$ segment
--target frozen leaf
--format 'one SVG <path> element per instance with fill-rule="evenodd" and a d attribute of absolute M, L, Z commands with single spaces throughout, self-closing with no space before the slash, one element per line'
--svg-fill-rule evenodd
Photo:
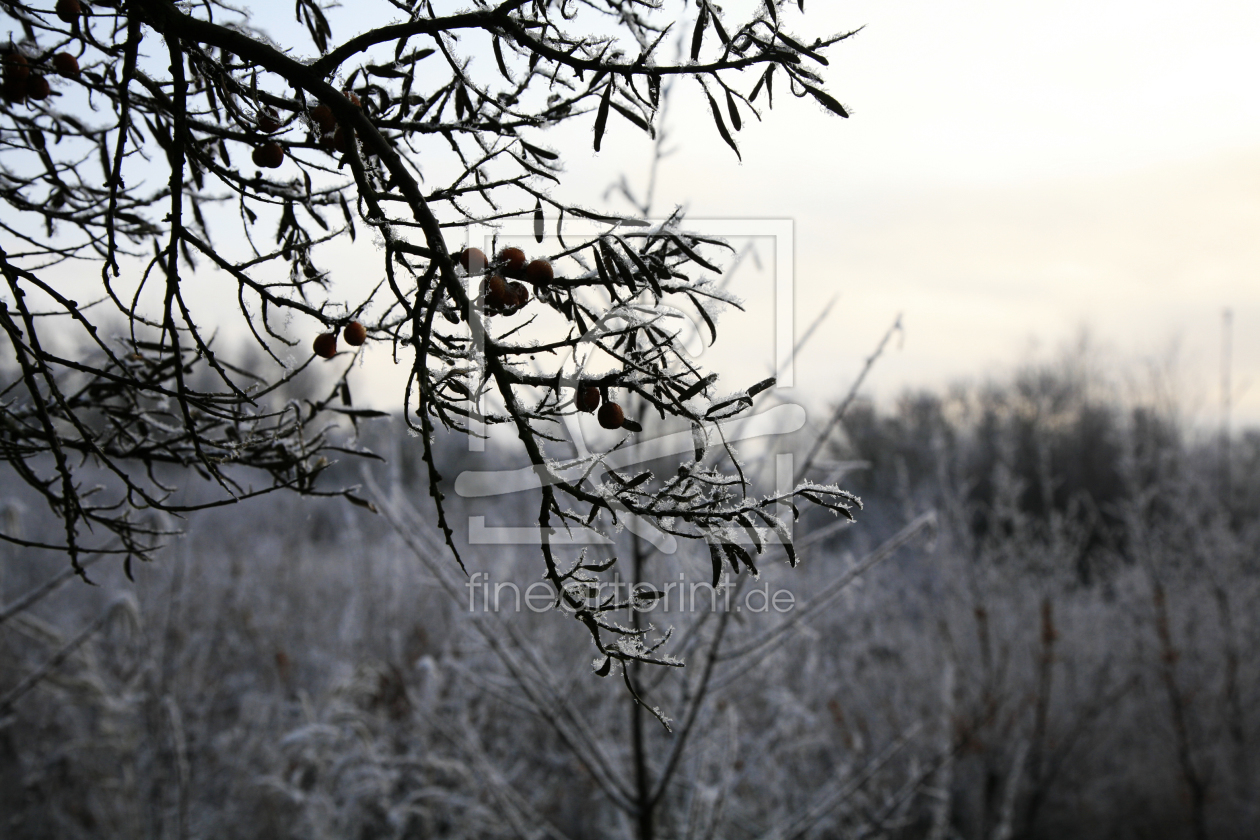
<path fill-rule="evenodd" d="M 594 130 L 594 150 L 599 153 L 601 146 L 602 138 L 606 127 L 609 108 L 614 85 L 613 81 L 610 79 L 605 88 L 597 113 Z"/>
<path fill-rule="evenodd" d="M 711 111 L 712 116 L 722 138 L 735 152 L 738 158 L 742 161 L 742 156 L 738 148 L 728 130 L 723 120 L 718 106 L 712 95 L 706 90 L 706 95 Z"/>

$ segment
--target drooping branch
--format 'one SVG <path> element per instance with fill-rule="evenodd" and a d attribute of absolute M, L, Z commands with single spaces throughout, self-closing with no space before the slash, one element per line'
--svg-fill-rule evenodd
<path fill-rule="evenodd" d="M 721 140 L 739 152 L 733 137 L 778 69 L 794 91 L 845 115 L 808 64 L 826 65 L 823 50 L 848 35 L 808 43 L 787 33 L 773 3 L 736 28 L 706 1 L 691 33 L 691 62 L 657 62 L 656 52 L 676 23 L 661 9 L 624 0 L 572 10 L 519 0 L 444 16 L 419 3 L 407 22 L 372 28 L 338 44 L 317 1 L 298 4 L 322 57 L 305 62 L 252 28 L 248 16 L 216 0 L 192 7 L 156 0 L 133 0 L 74 18 L 59 6 L 64 25 L 17 3 L 2 12 L 30 37 L 5 53 L 3 120 L 15 143 L 0 151 L 0 196 L 17 212 L 0 229 L 33 248 L 6 261 L 5 330 L 20 372 L 0 395 L 4 460 L 62 516 L 73 563 L 81 550 L 79 528 L 103 526 L 131 556 L 149 557 L 162 535 L 131 520 L 137 508 L 181 513 L 282 489 L 352 498 L 352 488 L 320 489 L 316 483 L 339 446 L 330 424 L 380 414 L 352 407 L 345 373 L 325 398 L 274 402 L 318 357 L 338 358 L 338 343 L 389 342 L 395 361 L 410 354 L 404 417 L 423 443 L 429 487 L 448 546 L 459 559 L 434 445 L 440 427 L 475 435 L 497 426 L 511 429 L 523 459 L 538 477 L 539 556 L 563 607 L 587 627 L 604 662 L 676 664 L 642 628 L 627 628 L 612 618 L 628 601 L 586 602 L 581 587 L 614 566 L 616 558 L 573 557 L 549 536 L 554 528 L 585 528 L 608 534 L 628 520 L 708 548 L 714 571 L 756 572 L 755 556 L 790 539 L 782 511 L 817 504 L 847 518 L 860 502 L 838 488 L 807 483 L 758 495 L 721 425 L 751 408 L 772 379 L 727 393 L 686 353 L 675 318 L 688 317 L 717 338 L 717 310 L 735 302 L 714 280 L 722 241 L 689 233 L 680 212 L 654 222 L 589 210 L 565 196 L 562 152 L 547 147 L 546 131 L 574 120 L 593 120 L 595 147 L 619 119 L 653 135 L 664 77 L 692 77 L 704 87 Z M 608 452 L 563 452 L 557 429 L 581 412 L 597 412 L 601 426 L 632 436 L 643 430 L 617 403 L 617 393 L 635 394 L 656 418 L 692 430 L 673 475 L 614 467 L 614 452 L 633 445 L 626 435 Z M 207 330 L 190 283 L 232 290 L 241 325 L 279 372 L 255 374 Z M 112 342 L 98 333 L 99 310 L 80 305 L 44 273 L 48 261 L 99 261 L 105 288 L 100 308 L 125 321 L 127 338 Z M 356 239 L 362 227 L 384 251 L 379 277 L 354 287 L 317 266 L 327 244 Z M 490 255 L 455 238 L 464 227 L 531 218 L 537 244 L 553 223 L 558 246 L 532 260 L 494 235 Z M 119 489 L 110 502 L 87 502 L 71 452 L 110 474 Z M 37 335 L 46 323 L 65 323 L 84 333 L 84 354 L 57 352 Z M 177 469 L 211 480 L 216 497 L 195 503 L 175 496 Z M 68 94 L 75 88 L 114 113 L 106 128 L 91 127 Z M 494 62 L 482 68 L 463 42 L 488 39 Z M 298 364 L 285 349 L 309 344 L 315 326 L 314 354 Z M 79 51 L 55 54 L 35 43 L 48 36 Z M 734 82 L 752 68 L 759 77 L 747 95 Z M 141 43 L 165 45 L 165 62 L 146 55 Z M 244 149 L 258 169 L 253 175 L 232 160 Z M 239 215 L 239 235 L 223 233 L 225 215 Z"/>

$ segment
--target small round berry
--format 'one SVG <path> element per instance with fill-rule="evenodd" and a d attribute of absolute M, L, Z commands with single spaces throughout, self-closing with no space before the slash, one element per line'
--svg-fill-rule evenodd
<path fill-rule="evenodd" d="M 47 99 L 51 94 L 51 88 L 49 83 L 45 77 L 41 75 L 32 75 L 27 81 L 27 96 L 32 99 L 41 101 Z"/>
<path fill-rule="evenodd" d="M 353 136 L 353 130 L 348 130 L 341 126 L 338 126 L 332 136 L 332 146 L 337 152 L 344 153 L 348 152 Z"/>
<path fill-rule="evenodd" d="M 485 287 L 485 301 L 487 308 L 494 310 L 501 310 L 510 304 L 513 300 L 514 296 L 509 293 L 505 279 L 498 275 L 493 275 L 487 281 Z"/>
<path fill-rule="evenodd" d="M 547 283 L 551 281 L 554 277 L 553 269 L 550 263 L 545 260 L 538 259 L 530 262 L 527 266 L 525 271 L 526 279 L 530 282 L 536 285 Z"/>
<path fill-rule="evenodd" d="M 313 349 L 315 354 L 325 359 L 331 359 L 337 354 L 337 338 L 335 333 L 324 333 L 316 337 L 313 344 Z"/>
<path fill-rule="evenodd" d="M 258 112 L 257 123 L 259 130 L 265 133 L 270 134 L 280 129 L 282 124 L 275 112 L 269 109 Z"/>
<path fill-rule="evenodd" d="M 621 407 L 617 403 L 611 402 L 607 402 L 600 407 L 597 416 L 600 426 L 606 429 L 613 430 L 621 428 L 624 422 L 624 413 Z"/>
<path fill-rule="evenodd" d="M 458 262 L 467 272 L 481 272 L 485 267 L 488 261 L 484 252 L 477 248 L 469 247 L 460 252 L 457 257 Z"/>
<path fill-rule="evenodd" d="M 4 74 L 6 82 L 11 79 L 17 82 L 25 82 L 30 74 L 29 64 L 25 56 L 19 52 L 11 52 L 4 57 Z"/>
<path fill-rule="evenodd" d="M 320 104 L 310 110 L 310 116 L 312 120 L 319 128 L 322 133 L 327 133 L 333 130 L 336 126 L 336 121 L 330 107 L 324 104 Z"/>
<path fill-rule="evenodd" d="M 343 329 L 343 338 L 347 344 L 355 347 L 363 345 L 367 337 L 367 332 L 365 327 L 357 321 L 352 321 Z"/>
<path fill-rule="evenodd" d="M 69 78 L 77 78 L 80 73 L 80 68 L 77 60 L 75 56 L 66 52 L 62 52 L 54 55 L 52 59 L 52 63 L 55 70 L 59 75 Z"/>
<path fill-rule="evenodd" d="M 252 154 L 252 159 L 256 165 L 266 168 L 279 168 L 284 161 L 284 149 L 279 143 L 272 141 L 255 148 Z"/>
<path fill-rule="evenodd" d="M 590 413 L 594 412 L 599 406 L 601 401 L 601 394 L 597 387 L 588 385 L 579 387 L 575 396 L 575 404 L 578 409 L 583 412 Z"/>
<path fill-rule="evenodd" d="M 27 58 L 20 52 L 14 51 L 4 55 L 3 70 L 3 93 L 6 100 L 17 103 L 24 101 L 28 94 L 28 82 L 30 75 L 30 67 Z"/>
<path fill-rule="evenodd" d="M 522 284 L 518 282 L 511 282 L 508 287 L 508 297 L 510 304 L 518 308 L 524 307 L 530 301 L 530 294 L 528 289 Z"/>
<path fill-rule="evenodd" d="M 505 270 L 511 272 L 515 273 L 523 271 L 526 263 L 526 255 L 521 249 L 513 247 L 508 247 L 501 250 L 498 256 L 499 261 L 504 264 Z"/>
<path fill-rule="evenodd" d="M 58 0 L 55 7 L 55 11 L 59 19 L 66 23 L 74 23 L 82 13 L 82 9 L 79 0 Z"/>
<path fill-rule="evenodd" d="M 3 93 L 6 100 L 16 103 L 21 103 L 27 97 L 27 80 L 14 77 L 5 77 L 3 84 Z"/>
<path fill-rule="evenodd" d="M 347 98 L 351 103 L 357 107 L 361 108 L 362 106 L 361 102 L 358 96 L 354 93 L 346 89 L 345 94 Z"/>

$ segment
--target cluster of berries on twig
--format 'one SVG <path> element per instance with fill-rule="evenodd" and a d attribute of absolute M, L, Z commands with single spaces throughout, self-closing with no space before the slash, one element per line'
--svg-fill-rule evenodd
<path fill-rule="evenodd" d="M 20 103 L 30 100 L 41 101 L 48 99 L 52 94 L 52 89 L 45 72 L 41 72 L 41 68 L 33 65 L 22 52 L 14 50 L 5 55 L 3 61 L 3 94 L 5 99 L 11 102 Z M 73 54 L 61 52 L 52 56 L 50 62 L 52 71 L 66 78 L 78 78 L 80 71 L 78 60 Z"/>
<path fill-rule="evenodd" d="M 611 430 L 620 429 L 624 424 L 625 420 L 624 411 L 620 405 L 607 399 L 600 387 L 588 384 L 578 385 L 574 401 L 578 410 L 587 413 L 594 413 L 598 408 L 597 419 L 601 427 Z"/>
<path fill-rule="evenodd" d="M 528 280 L 536 288 L 554 279 L 554 273 L 551 265 L 547 260 L 537 259 L 530 262 L 522 249 L 514 247 L 505 247 L 499 253 L 494 263 L 490 264 L 484 252 L 479 249 L 470 247 L 460 252 L 456 260 L 469 274 L 480 273 L 488 269 L 492 272 L 483 285 L 485 312 L 489 315 L 511 315 L 519 311 L 530 302 L 531 296 L 529 289 L 520 280 Z"/>
<path fill-rule="evenodd" d="M 334 331 L 317 336 L 313 344 L 313 351 L 322 358 L 329 359 L 333 358 L 338 352 L 337 343 L 337 335 Z M 359 321 L 350 321 L 343 329 L 342 336 L 347 344 L 356 347 L 360 346 L 365 343 L 367 336 L 367 329 Z"/>
<path fill-rule="evenodd" d="M 349 149 L 349 144 L 354 137 L 354 130 L 339 124 L 330 106 L 322 103 L 311 108 L 308 113 L 315 141 L 320 148 L 327 152 L 345 154 Z M 265 168 L 279 168 L 285 159 L 285 147 L 277 140 L 268 140 L 255 147 L 251 157 L 257 166 Z M 262 109 L 255 120 L 260 133 L 270 135 L 282 129 L 284 125 L 272 109 Z M 348 89 L 345 93 L 348 100 L 357 107 L 362 107 L 359 97 Z"/>

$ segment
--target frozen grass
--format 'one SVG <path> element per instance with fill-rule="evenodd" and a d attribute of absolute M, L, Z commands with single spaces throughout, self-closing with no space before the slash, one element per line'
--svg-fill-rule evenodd
<path fill-rule="evenodd" d="M 759 663 L 719 657 L 676 776 L 663 794 L 653 830 L 661 837 L 1224 838 L 1256 836 L 1260 686 L 1256 483 L 1245 466 L 1255 453 L 1240 441 L 1228 492 L 1211 448 L 1198 446 L 1168 422 L 1152 433 L 1150 417 L 1078 395 L 1052 403 L 1018 385 L 961 402 L 908 400 L 893 412 L 856 411 L 831 457 L 872 461 L 872 472 L 852 475 L 868 505 L 860 522 L 808 550 L 801 569 L 763 568 L 765 582 L 797 594 L 798 608 L 913 517 L 935 509 L 935 533 L 899 549 Z M 199 516 L 159 563 L 136 567 L 134 584 L 108 559 L 91 569 L 96 588 L 73 580 L 0 623 L 0 698 L 20 688 L 58 655 L 63 659 L 10 704 L 0 728 L 0 830 L 5 838 L 67 837 L 634 837 L 634 770 L 630 701 L 618 680 L 593 675 L 589 642 L 556 615 L 474 615 L 441 587 L 461 583 L 421 517 L 389 521 L 347 505 L 278 498 Z M 791 615 L 707 617 L 686 643 L 695 614 L 648 615 L 659 627 L 676 626 L 686 672 L 643 675 L 650 699 L 674 716 L 688 709 L 718 624 L 728 627 L 720 652 L 731 652 Z M 0 589 L 6 605 L 63 571 L 64 559 L 2 547 Z M 422 498 L 406 449 L 377 471 L 391 505 Z M 528 583 L 535 576 L 532 554 L 474 554 L 475 568 Z M 654 724 L 644 733 L 644 768 L 658 779 L 676 738 Z M 32 535 L 57 523 L 29 501 L 13 498 L 5 508 Z M 704 573 L 707 558 L 652 559 L 649 578 Z"/>

